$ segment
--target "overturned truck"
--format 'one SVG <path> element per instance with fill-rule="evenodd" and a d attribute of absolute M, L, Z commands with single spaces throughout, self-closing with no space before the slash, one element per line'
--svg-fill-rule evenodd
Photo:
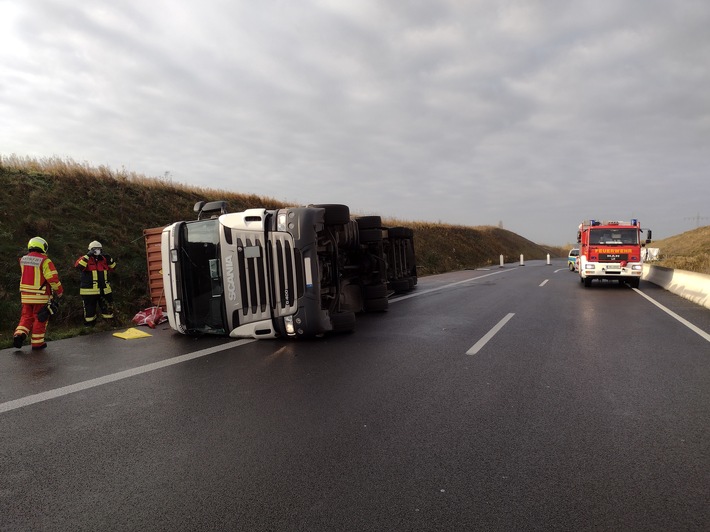
<path fill-rule="evenodd" d="M 387 311 L 390 294 L 411 291 L 417 282 L 413 230 L 404 227 L 384 228 L 380 216 L 351 217 L 348 206 L 337 204 L 312 205 L 271 210 L 259 208 L 229 214 L 224 201 L 195 204 L 196 220 L 176 222 L 164 228 L 161 235 L 161 262 L 165 301 L 170 327 L 181 333 L 191 335 L 213 334 L 235 337 L 271 338 L 279 337 L 296 338 L 320 336 L 330 331 L 349 331 L 355 329 L 356 313 Z"/>

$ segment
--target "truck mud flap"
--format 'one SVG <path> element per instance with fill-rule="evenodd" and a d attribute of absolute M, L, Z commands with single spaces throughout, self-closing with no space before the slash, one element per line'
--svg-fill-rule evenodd
<path fill-rule="evenodd" d="M 338 312 L 331 314 L 331 324 L 334 332 L 347 332 L 355 330 L 356 317 L 354 312 Z"/>

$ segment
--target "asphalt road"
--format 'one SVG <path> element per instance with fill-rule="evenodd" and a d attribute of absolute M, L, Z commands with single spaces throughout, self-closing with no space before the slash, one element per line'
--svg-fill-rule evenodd
<path fill-rule="evenodd" d="M 357 332 L 308 342 L 252 341 L 182 337 L 163 325 L 144 339 L 122 340 L 107 333 L 54 342 L 42 353 L 0 350 L 0 531 L 56 530 L 334 530 L 422 531 L 495 530 L 710 530 L 710 311 L 642 281 L 640 291 L 609 284 L 585 289 L 561 261 L 539 261 L 482 271 L 466 271 L 423 278 L 413 293 L 392 303 L 388 313 L 359 316 Z"/>

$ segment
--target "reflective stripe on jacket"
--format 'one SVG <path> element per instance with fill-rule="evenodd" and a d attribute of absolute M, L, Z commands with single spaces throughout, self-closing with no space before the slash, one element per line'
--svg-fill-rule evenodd
<path fill-rule="evenodd" d="M 79 258 L 75 263 L 75 267 L 81 270 L 80 289 L 80 295 L 90 295 L 107 294 L 112 292 L 108 278 L 108 271 L 113 270 L 116 266 L 115 261 L 108 255 L 102 255 L 96 256 L 87 254 Z"/>
<path fill-rule="evenodd" d="M 19 286 L 21 297 L 21 302 L 25 304 L 42 304 L 47 303 L 52 292 L 56 292 L 59 296 L 63 293 L 63 288 L 59 279 L 57 271 L 52 261 L 46 255 L 36 251 L 32 251 L 20 259 L 21 277 Z"/>

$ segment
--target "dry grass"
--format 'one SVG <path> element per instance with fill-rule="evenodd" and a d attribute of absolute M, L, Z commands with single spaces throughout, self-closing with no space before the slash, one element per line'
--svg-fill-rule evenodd
<path fill-rule="evenodd" d="M 651 246 L 660 248 L 660 260 L 654 264 L 671 268 L 706 274 L 710 274 L 710 226 L 705 226 L 655 242 Z"/>
<path fill-rule="evenodd" d="M 677 269 L 706 274 L 710 275 L 710 253 L 703 253 L 696 256 L 679 256 L 663 258 L 658 262 L 653 264 L 670 268 Z"/>
<path fill-rule="evenodd" d="M 23 174 L 30 176 L 40 175 L 51 176 L 68 183 L 85 183 L 87 179 L 102 182 L 108 182 L 129 183 L 141 186 L 149 190 L 169 190 L 186 192 L 191 194 L 197 193 L 204 197 L 217 197 L 234 196 L 234 193 L 212 188 L 176 183 L 169 176 L 155 177 L 150 177 L 124 169 L 116 170 L 104 165 L 92 166 L 87 162 L 80 163 L 69 158 L 51 157 L 40 158 L 24 157 L 13 154 L 8 156 L 0 155 L 0 172 Z M 256 202 L 264 202 L 281 205 L 282 203 L 272 198 L 253 195 L 236 195 L 244 201 L 256 200 Z"/>

